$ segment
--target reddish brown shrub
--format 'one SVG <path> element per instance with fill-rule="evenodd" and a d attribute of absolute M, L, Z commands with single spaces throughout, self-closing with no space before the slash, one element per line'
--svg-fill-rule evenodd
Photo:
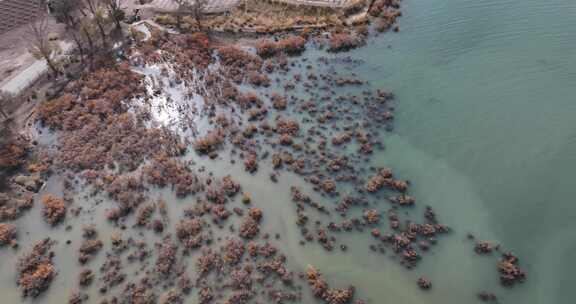
<path fill-rule="evenodd" d="M 82 265 L 89 261 L 92 257 L 98 253 L 103 246 L 103 245 L 102 241 L 98 240 L 85 240 L 82 244 L 79 250 L 79 261 Z"/>
<path fill-rule="evenodd" d="M 333 33 L 330 38 L 328 50 L 332 52 L 348 51 L 359 46 L 364 42 L 358 37 L 356 37 L 348 33 Z"/>
<path fill-rule="evenodd" d="M 144 226 L 148 225 L 151 218 L 154 212 L 155 208 L 156 207 L 152 204 L 146 204 L 138 209 L 136 219 L 136 224 L 139 226 Z"/>
<path fill-rule="evenodd" d="M 336 190 L 336 185 L 334 181 L 330 179 L 328 179 L 323 181 L 322 180 L 320 187 L 321 185 L 322 190 L 327 193 L 334 193 Z"/>
<path fill-rule="evenodd" d="M 79 285 L 82 286 L 89 286 L 92 282 L 94 278 L 94 274 L 93 274 L 92 270 L 88 269 L 83 269 L 80 273 L 78 279 Z"/>
<path fill-rule="evenodd" d="M 48 101 L 41 104 L 38 112 L 41 122 L 54 129 L 62 129 L 69 130 L 78 129 L 84 126 L 87 121 L 95 119 L 97 120 L 115 113 L 120 113 L 126 110 L 123 101 L 127 101 L 131 98 L 144 93 L 144 88 L 141 84 L 142 76 L 132 72 L 127 64 L 122 64 L 112 68 L 103 68 L 86 75 L 81 79 L 73 83 L 66 88 L 65 94 L 55 100 Z M 75 99 L 74 94 L 79 92 L 79 97 Z"/>
<path fill-rule="evenodd" d="M 213 152 L 222 144 L 224 139 L 224 133 L 220 130 L 212 130 L 202 137 L 198 138 L 194 143 L 194 147 L 197 152 L 201 154 L 207 154 Z"/>
<path fill-rule="evenodd" d="M 199 219 L 196 218 L 192 219 L 188 219 L 182 220 L 177 224 L 176 229 L 176 234 L 178 238 L 185 248 L 187 250 L 198 248 L 202 246 L 202 242 L 205 238 L 199 233 L 202 231 L 202 227 L 203 223 Z"/>
<path fill-rule="evenodd" d="M 259 226 L 257 222 L 251 217 L 245 217 L 242 223 L 241 224 L 239 233 L 241 237 L 245 238 L 250 239 L 254 238 L 259 232 Z"/>
<path fill-rule="evenodd" d="M 17 283 L 24 296 L 36 297 L 48 288 L 51 282 L 56 275 L 56 271 L 52 263 L 52 255 L 49 251 L 53 243 L 50 239 L 45 239 L 36 243 L 30 252 L 21 257 L 18 262 L 16 267 L 17 273 Z"/>
<path fill-rule="evenodd" d="M 354 287 L 351 286 L 345 289 L 335 288 L 330 288 L 327 282 L 323 280 L 320 272 L 313 267 L 314 266 L 309 265 L 307 271 L 307 277 L 308 283 L 312 289 L 314 295 L 318 298 L 322 299 L 325 303 L 332 304 L 336 304 L 351 303 L 354 296 Z"/>
<path fill-rule="evenodd" d="M 116 220 L 128 214 L 141 203 L 146 200 L 144 194 L 142 193 L 145 189 L 141 178 L 129 175 L 105 175 L 102 179 L 104 183 L 103 187 L 109 197 L 119 204 L 119 208 L 115 208 L 108 211 L 107 216 L 109 220 Z"/>
<path fill-rule="evenodd" d="M 176 226 L 176 234 L 179 240 L 183 241 L 191 237 L 196 236 L 202 231 L 202 221 L 198 219 L 194 218 L 196 219 L 189 219 L 181 220 Z"/>
<path fill-rule="evenodd" d="M 164 187 L 169 183 L 173 186 L 178 197 L 184 197 L 199 190 L 200 184 L 198 177 L 184 164 L 177 160 L 170 158 L 163 154 L 155 155 L 151 164 L 147 165 L 142 169 L 149 183 L 157 186 Z"/>
<path fill-rule="evenodd" d="M 300 36 L 297 36 L 293 35 L 280 40 L 277 44 L 279 49 L 290 55 L 297 55 L 301 53 L 305 50 L 306 46 L 306 40 Z"/>
<path fill-rule="evenodd" d="M 271 95 L 270 99 L 271 99 L 273 106 L 276 110 L 282 110 L 286 109 L 287 103 L 287 101 L 285 97 L 281 95 L 276 92 L 273 92 Z"/>
<path fill-rule="evenodd" d="M 501 261 L 498 262 L 498 270 L 500 274 L 500 281 L 502 285 L 507 286 L 511 286 L 517 283 L 522 283 L 525 279 L 526 276 L 524 271 L 519 267 L 519 260 L 516 256 L 511 253 L 504 253 L 502 256 Z"/>
<path fill-rule="evenodd" d="M 63 199 L 62 199 L 50 194 L 47 194 L 42 198 L 42 202 L 44 206 L 43 210 L 43 214 L 44 218 L 49 224 L 54 225 L 63 220 L 66 214 L 66 205 Z"/>
<path fill-rule="evenodd" d="M 120 165 L 120 169 L 133 170 L 147 157 L 161 151 L 171 156 L 179 155 L 185 151 L 185 147 L 175 135 L 166 129 L 149 129 L 145 127 L 143 122 L 139 122 L 129 113 L 111 116 L 102 122 L 98 120 L 85 123 L 81 129 L 71 132 L 63 133 L 60 139 L 60 150 L 57 156 L 57 161 L 61 166 L 75 170 L 92 169 L 99 169 L 115 161 Z"/>
<path fill-rule="evenodd" d="M 0 247 L 6 245 L 10 245 L 12 246 L 16 245 L 16 228 L 13 224 L 0 223 Z"/>
<path fill-rule="evenodd" d="M 166 50 L 165 54 L 168 54 L 173 57 L 173 61 L 181 68 L 176 68 L 176 72 L 183 78 L 189 77 L 190 68 L 195 67 L 202 69 L 206 68 L 213 61 L 212 54 L 213 49 L 211 45 L 209 37 L 203 33 L 198 32 L 192 34 L 171 36 L 171 38 L 166 40 L 158 47 L 152 47 L 153 52 L 150 57 L 154 62 L 154 55 L 158 49 Z"/>
<path fill-rule="evenodd" d="M 156 261 L 155 268 L 156 271 L 165 276 L 169 276 L 176 265 L 177 259 L 176 255 L 178 247 L 172 243 L 169 239 L 165 239 L 162 243 L 158 245 L 158 257 Z"/>
<path fill-rule="evenodd" d="M 264 79 L 256 75 L 258 74 L 262 66 L 262 61 L 259 57 L 249 53 L 237 47 L 230 45 L 218 48 L 218 52 L 221 62 L 221 68 L 224 74 L 235 82 L 238 83 L 242 83 L 249 75 L 252 81 L 258 82 Z"/>
<path fill-rule="evenodd" d="M 268 58 L 273 56 L 277 54 L 278 48 L 277 44 L 271 40 L 267 39 L 262 39 L 257 42 L 256 46 L 257 54 L 262 57 L 264 58 Z"/>
<path fill-rule="evenodd" d="M 278 117 L 276 123 L 276 132 L 280 134 L 282 134 L 297 135 L 300 129 L 299 123 L 297 121 L 280 117 Z"/>
<path fill-rule="evenodd" d="M 245 157 L 244 162 L 244 166 L 246 171 L 252 173 L 256 172 L 258 170 L 258 166 L 257 157 L 256 153 L 250 153 Z"/>
<path fill-rule="evenodd" d="M 374 224 L 378 223 L 380 219 L 380 215 L 378 211 L 374 209 L 367 209 L 369 210 L 364 210 L 363 215 L 364 220 L 365 218 L 366 223 L 370 224 Z"/>
<path fill-rule="evenodd" d="M 242 109 L 248 109 L 254 106 L 259 107 L 263 105 L 263 101 L 261 100 L 256 92 L 252 91 L 246 91 L 248 92 L 241 93 L 237 96 L 236 100 Z"/>
<path fill-rule="evenodd" d="M 200 277 L 204 277 L 214 270 L 219 273 L 221 272 L 224 264 L 221 255 L 209 248 L 205 248 L 202 252 L 202 255 L 197 259 L 196 264 L 196 269 Z"/>
<path fill-rule="evenodd" d="M 225 193 L 229 196 L 233 196 L 237 194 L 240 190 L 241 189 L 240 184 L 236 183 L 232 178 L 230 175 L 228 175 L 222 178 L 222 188 Z"/>
<path fill-rule="evenodd" d="M 229 67 L 244 69 L 250 66 L 254 67 L 258 69 L 262 66 L 262 60 L 259 58 L 237 47 L 230 45 L 221 47 L 217 49 L 218 53 L 223 65 Z"/>
<path fill-rule="evenodd" d="M 244 254 L 245 250 L 244 244 L 242 240 L 234 238 L 227 240 L 227 241 L 223 249 L 224 254 L 223 257 L 223 261 L 229 264 L 235 265 L 240 262 Z"/>
<path fill-rule="evenodd" d="M 262 86 L 266 87 L 270 86 L 270 80 L 268 76 L 258 71 L 250 71 L 248 74 L 248 79 L 249 83 L 257 87 Z"/>
<path fill-rule="evenodd" d="M 250 208 L 249 211 L 248 215 L 254 220 L 257 222 L 258 222 L 262 219 L 263 213 L 261 209 L 259 208 Z"/>
<path fill-rule="evenodd" d="M 24 159 L 29 146 L 28 142 L 22 138 L 13 138 L 8 140 L 4 140 L 7 138 L 1 138 L 0 141 L 0 178 L 5 178 L 1 175 L 2 171 L 14 169 L 24 163 Z M 4 133 L 0 136 L 6 136 Z M 0 186 L 2 183 L 0 181 Z"/>
<path fill-rule="evenodd" d="M 21 215 L 23 211 L 31 208 L 33 204 L 33 197 L 28 195 L 20 198 L 12 198 L 7 195 L 0 194 L 0 221 L 9 220 L 15 220 Z"/>

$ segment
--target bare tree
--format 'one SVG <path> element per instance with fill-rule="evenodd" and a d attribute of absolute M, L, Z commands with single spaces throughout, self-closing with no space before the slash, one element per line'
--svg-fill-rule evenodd
<path fill-rule="evenodd" d="M 74 41 L 79 52 L 81 61 L 83 62 L 86 52 L 84 45 L 83 35 L 81 31 L 81 14 L 84 4 L 82 0 L 52 0 L 50 3 L 51 13 L 57 22 L 65 24 L 68 35 Z"/>
<path fill-rule="evenodd" d="M 0 113 L 3 117 L 4 119 L 8 119 L 8 116 L 4 108 L 9 104 L 12 98 L 12 96 L 10 93 L 4 92 L 0 92 Z"/>
<path fill-rule="evenodd" d="M 177 19 L 183 14 L 187 14 L 191 15 L 194 19 L 199 30 L 203 30 L 202 22 L 204 15 L 206 12 L 206 8 L 210 0 L 175 0 L 179 7 L 178 8 Z M 180 23 L 178 19 L 178 24 Z"/>
<path fill-rule="evenodd" d="M 178 5 L 175 12 L 174 12 L 176 20 L 176 26 L 179 30 L 181 29 L 182 21 L 182 16 L 190 14 L 190 10 L 189 3 L 187 0 L 177 0 L 175 1 Z"/>
<path fill-rule="evenodd" d="M 5 120 L 6 118 L 7 120 L 8 116 L 4 110 L 3 107 L 5 106 L 2 104 L 0 104 L 0 113 Z"/>
<path fill-rule="evenodd" d="M 206 12 L 206 8 L 208 3 L 208 0 L 194 0 L 194 1 L 191 5 L 192 15 L 196 22 L 199 30 L 202 31 L 203 27 L 202 25 L 202 21 Z"/>
<path fill-rule="evenodd" d="M 99 29 L 104 43 L 106 39 L 106 34 L 104 30 L 105 20 L 102 4 L 99 0 L 51 0 L 51 8 L 52 14 L 57 21 L 65 24 L 69 34 L 76 44 L 81 54 L 85 52 L 89 55 L 93 54 L 96 50 L 97 45 L 94 36 L 97 35 Z M 87 44 L 86 51 L 82 46 Z"/>
<path fill-rule="evenodd" d="M 59 46 L 49 39 L 48 19 L 47 15 L 45 13 L 39 17 L 37 22 L 30 23 L 27 35 L 28 35 L 29 49 L 33 56 L 39 59 L 44 59 L 52 72 L 53 72 L 56 77 L 59 73 L 56 63 L 53 58 L 54 53 L 59 50 Z"/>
<path fill-rule="evenodd" d="M 121 26 L 120 22 L 124 20 L 125 16 L 125 11 L 121 8 L 120 4 L 120 0 L 104 0 L 104 3 L 107 9 L 109 18 L 115 23 L 117 28 L 120 30 Z"/>
<path fill-rule="evenodd" d="M 96 29 L 94 23 L 89 20 L 84 20 L 80 22 L 80 26 L 79 31 L 88 44 L 89 48 L 88 49 L 90 53 L 92 53 L 96 51 L 96 45 L 94 41 L 94 35 L 96 35 Z"/>
<path fill-rule="evenodd" d="M 106 36 L 106 32 L 105 28 L 107 19 L 104 12 L 104 8 L 102 4 L 102 0 L 83 0 L 85 4 L 85 9 L 82 10 L 82 12 L 85 17 L 92 18 L 101 36 L 103 44 L 106 45 L 107 43 Z"/>

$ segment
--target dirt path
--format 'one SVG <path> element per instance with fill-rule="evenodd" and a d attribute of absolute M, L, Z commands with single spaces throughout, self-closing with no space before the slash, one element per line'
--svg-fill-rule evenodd
<path fill-rule="evenodd" d="M 26 39 L 29 25 L 25 24 L 2 34 L 0 34 L 0 88 L 1 88 L 12 79 L 32 65 L 36 60 L 28 51 L 28 43 Z M 54 20 L 50 19 L 48 25 L 50 32 L 60 37 L 64 33 L 64 29 L 63 25 L 57 24 Z"/>

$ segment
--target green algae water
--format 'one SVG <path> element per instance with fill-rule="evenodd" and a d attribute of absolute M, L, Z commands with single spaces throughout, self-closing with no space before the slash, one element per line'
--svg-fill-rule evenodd
<path fill-rule="evenodd" d="M 572 175 L 576 170 L 576 107 L 572 89 L 576 83 L 576 0 L 534 1 L 404 0 L 400 22 L 401 32 L 384 34 L 370 39 L 367 46 L 348 53 L 332 55 L 322 51 L 309 50 L 302 56 L 314 59 L 320 56 L 339 58 L 350 56 L 365 62 L 351 70 L 370 82 L 372 87 L 390 89 L 396 96 L 395 131 L 382 137 L 386 150 L 376 156 L 375 166 L 391 166 L 396 174 L 412 181 L 410 194 L 416 197 L 418 207 L 433 205 L 440 220 L 453 228 L 454 232 L 440 241 L 413 270 L 407 270 L 389 255 L 376 254 L 367 248 L 368 236 L 342 235 L 349 252 L 326 252 L 317 244 L 298 245 L 301 237 L 294 224 L 295 210 L 290 198 L 290 185 L 299 185 L 319 201 L 323 199 L 296 175 L 283 171 L 278 184 L 269 183 L 270 168 L 261 168 L 255 176 L 245 173 L 241 165 L 233 165 L 225 152 L 218 161 L 187 155 L 198 166 L 205 166 L 217 176 L 231 174 L 264 212 L 263 230 L 283 235 L 275 244 L 288 258 L 289 266 L 303 271 L 308 263 L 318 267 L 333 287 L 355 284 L 359 296 L 374 304 L 477 303 L 476 294 L 485 290 L 495 293 L 502 303 L 571 303 L 576 265 L 576 190 Z M 66 303 L 70 292 L 75 289 L 79 269 L 76 250 L 81 242 L 81 225 L 74 224 L 69 231 L 64 224 L 52 229 L 41 219 L 38 199 L 34 208 L 17 222 L 20 248 L 27 249 L 36 241 L 47 236 L 57 239 L 55 264 L 59 273 L 48 291 L 36 300 L 22 299 L 15 285 L 14 265 L 21 251 L 0 250 L 0 291 L 3 303 Z M 526 283 L 509 288 L 500 287 L 495 257 L 475 256 L 472 242 L 466 239 L 466 233 L 498 243 L 517 254 L 527 275 Z M 76 201 L 91 207 L 82 210 L 79 222 L 95 224 L 105 247 L 88 266 L 97 273 L 108 249 L 110 236 L 115 229 L 105 221 L 104 209 L 115 204 L 79 192 Z M 167 201 L 173 223 L 181 216 L 183 207 L 194 199 L 178 199 L 169 190 L 156 190 L 149 194 Z M 416 281 L 423 274 L 432 280 L 433 288 L 425 292 L 417 288 Z M 125 237 L 133 236 L 152 241 L 159 240 L 150 232 L 123 231 Z M 60 182 L 56 176 L 47 183 L 44 193 L 58 193 Z M 98 283 L 86 291 L 90 296 L 88 303 L 99 303 Z M 313 303 L 308 286 L 303 286 L 303 303 Z M 138 270 L 125 264 L 127 274 L 137 276 Z M 199 303 L 193 294 L 184 303 Z"/>

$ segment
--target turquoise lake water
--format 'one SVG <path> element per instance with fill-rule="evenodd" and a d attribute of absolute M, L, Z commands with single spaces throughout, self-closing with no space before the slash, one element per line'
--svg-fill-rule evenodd
<path fill-rule="evenodd" d="M 471 232 L 481 238 L 494 239 L 519 255 L 528 271 L 528 279 L 524 286 L 501 292 L 508 303 L 571 303 L 573 299 L 574 272 L 576 268 L 576 185 L 573 175 L 576 170 L 576 102 L 574 95 L 576 80 L 576 1 L 567 0 L 551 1 L 469 1 L 465 0 L 429 1 L 403 0 L 403 16 L 400 21 L 401 33 L 394 35 L 384 35 L 353 55 L 365 59 L 367 64 L 363 76 L 394 91 L 398 98 L 396 135 L 386 141 L 388 149 L 382 160 L 393 164 L 413 180 L 418 196 L 442 210 L 438 213 L 448 216 L 457 230 Z M 445 267 L 463 280 L 470 280 L 474 273 L 466 273 L 464 265 L 441 258 L 440 265 L 425 265 L 434 269 Z M 466 300 L 435 294 L 449 303 L 462 303 Z M 443 286 L 445 293 L 457 286 Z"/>

